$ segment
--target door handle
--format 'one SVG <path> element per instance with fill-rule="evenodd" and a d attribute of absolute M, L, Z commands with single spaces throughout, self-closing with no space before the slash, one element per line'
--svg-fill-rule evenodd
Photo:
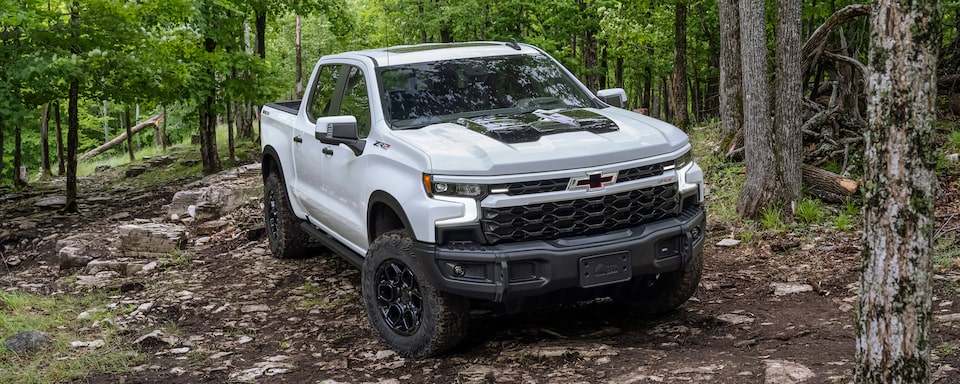
<path fill-rule="evenodd" d="M 303 140 L 302 139 L 300 136 L 294 136 L 293 139 L 294 142 L 298 143 L 302 143 Z"/>
<path fill-rule="evenodd" d="M 328 148 L 323 148 L 321 152 L 326 155 L 328 155 L 332 156 L 334 153 L 332 149 Z"/>

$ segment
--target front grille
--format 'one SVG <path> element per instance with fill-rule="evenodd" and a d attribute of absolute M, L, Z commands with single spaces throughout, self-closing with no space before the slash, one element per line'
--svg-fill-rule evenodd
<path fill-rule="evenodd" d="M 677 214 L 680 204 L 677 184 L 673 183 L 649 188 L 608 195 L 557 202 L 544 203 L 502 208 L 482 208 L 481 227 L 489 244 L 536 240 L 547 240 L 568 237 L 589 235 L 633 227 Z"/>
<path fill-rule="evenodd" d="M 538 180 L 496 185 L 492 186 L 491 189 L 505 189 L 507 195 L 513 196 L 519 195 L 543 193 L 563 191 L 567 189 L 570 178 L 556 178 L 558 179 Z M 628 169 L 620 170 L 616 180 L 619 183 L 637 180 L 659 175 L 663 173 L 666 166 L 673 164 L 673 161 L 643 166 Z"/>

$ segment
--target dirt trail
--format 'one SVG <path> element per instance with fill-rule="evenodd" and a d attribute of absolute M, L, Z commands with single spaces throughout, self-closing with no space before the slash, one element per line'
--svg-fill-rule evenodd
<path fill-rule="evenodd" d="M 369 326 L 360 300 L 359 272 L 328 252 L 300 260 L 271 259 L 265 239 L 250 225 L 259 215 L 259 200 L 251 199 L 219 218 L 225 222 L 210 234 L 198 235 L 199 221 L 180 223 L 188 229 L 188 244 L 182 252 L 143 261 L 156 263 L 129 275 L 90 268 L 60 271 L 55 242 L 73 236 L 90 240 L 87 249 L 101 259 L 116 258 L 120 224 L 171 221 L 165 207 L 178 189 L 196 187 L 172 183 L 157 189 L 88 191 L 81 216 L 61 216 L 46 208 L 30 209 L 39 197 L 2 200 L 1 249 L 5 257 L 16 254 L 22 262 L 0 273 L 0 285 L 39 293 L 109 289 L 112 302 L 137 309 L 115 320 L 142 352 L 146 360 L 125 375 L 98 375 L 75 382 L 173 383 L 276 382 L 312 383 L 849 383 L 853 372 L 856 284 L 860 253 L 858 234 L 837 232 L 830 228 L 810 228 L 806 234 L 783 234 L 725 248 L 715 245 L 733 231 L 724 223 L 710 224 L 703 281 L 694 298 L 670 315 L 657 318 L 634 318 L 604 300 L 514 316 L 477 312 L 471 318 L 471 334 L 462 347 L 442 357 L 421 360 L 405 359 L 386 349 Z M 960 269 L 955 266 L 937 273 L 934 303 L 933 354 L 936 383 L 960 383 L 960 299 Z M 957 226 L 958 187 L 947 191 L 937 215 Z M 257 183 L 258 174 L 224 176 L 227 183 Z M 110 195 L 99 203 L 92 197 Z"/>

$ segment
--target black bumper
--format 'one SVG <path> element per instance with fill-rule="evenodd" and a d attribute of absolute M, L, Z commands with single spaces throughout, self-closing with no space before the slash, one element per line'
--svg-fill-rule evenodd
<path fill-rule="evenodd" d="M 441 291 L 491 302 L 511 302 L 562 291 L 591 289 L 629 281 L 632 277 L 670 272 L 680 269 L 696 254 L 702 253 L 705 229 L 705 212 L 702 205 L 687 206 L 680 215 L 640 226 L 599 235 L 544 241 L 519 242 L 489 246 L 474 244 L 451 244 L 440 246 L 428 243 L 416 242 L 413 250 L 429 274 L 428 279 Z"/>

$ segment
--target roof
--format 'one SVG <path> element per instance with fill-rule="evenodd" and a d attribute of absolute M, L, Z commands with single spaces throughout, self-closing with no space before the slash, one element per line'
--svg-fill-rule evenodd
<path fill-rule="evenodd" d="M 348 52 L 326 56 L 323 59 L 343 57 L 348 58 L 355 58 L 359 56 L 369 57 L 377 62 L 379 66 L 387 66 L 475 57 L 504 56 L 522 54 L 540 54 L 540 50 L 532 46 L 524 44 L 518 44 L 519 50 L 505 43 L 499 42 L 487 42 L 478 41 L 474 42 L 444 43 L 435 43 L 398 46 L 383 48 Z"/>

